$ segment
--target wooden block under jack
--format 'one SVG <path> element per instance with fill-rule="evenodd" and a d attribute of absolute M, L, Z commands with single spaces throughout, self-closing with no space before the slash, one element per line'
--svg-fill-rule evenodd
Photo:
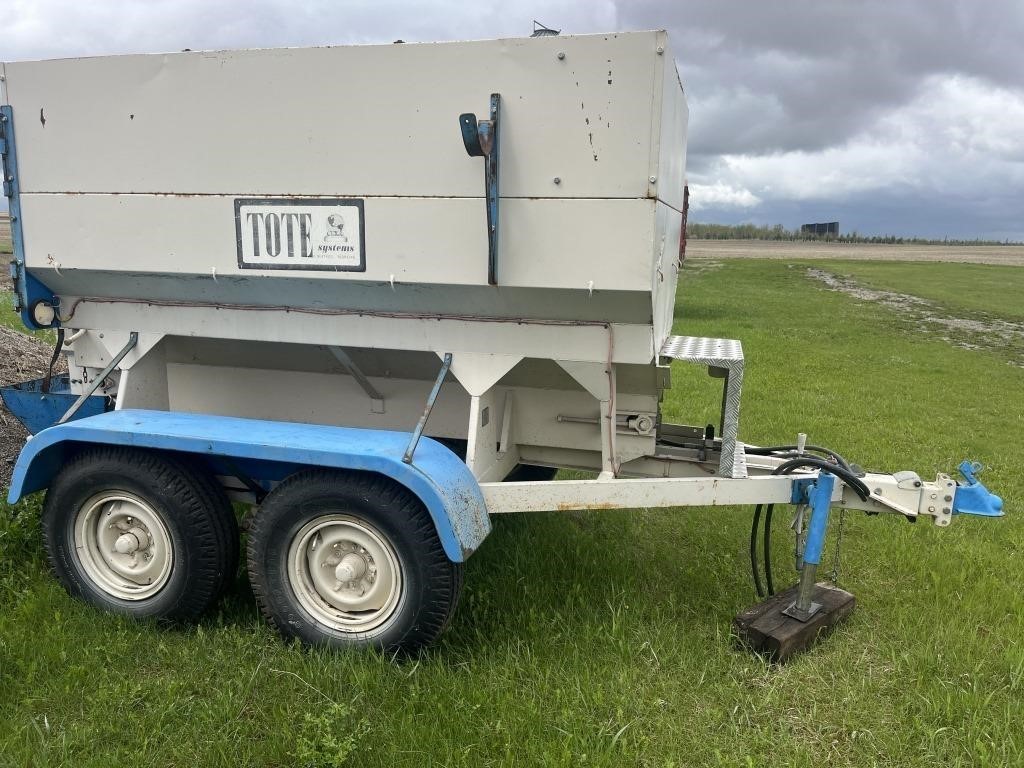
<path fill-rule="evenodd" d="M 735 617 L 733 625 L 741 642 L 751 650 L 771 657 L 773 661 L 782 663 L 789 659 L 792 655 L 808 648 L 819 638 L 827 634 L 853 611 L 856 601 L 852 594 L 827 583 L 816 583 L 812 600 L 823 607 L 805 623 L 782 613 L 797 598 L 798 584 L 793 586 L 744 611 Z"/>

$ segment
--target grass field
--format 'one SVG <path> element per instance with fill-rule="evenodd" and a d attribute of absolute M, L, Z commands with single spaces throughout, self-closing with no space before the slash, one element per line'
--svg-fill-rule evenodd
<path fill-rule="evenodd" d="M 12 253 L 11 235 L 10 228 L 10 222 L 6 213 L 0 213 L 0 254 L 8 254 Z"/>
<path fill-rule="evenodd" d="M 946 531 L 889 517 L 849 516 L 845 522 L 840 583 L 858 596 L 858 610 L 827 642 L 779 669 L 734 648 L 729 634 L 732 615 L 754 602 L 745 552 L 751 510 L 728 509 L 527 515 L 497 519 L 495 531 L 469 562 L 463 603 L 439 646 L 417 662 L 398 663 L 370 654 L 331 654 L 286 647 L 262 624 L 243 575 L 220 610 L 193 628 L 162 628 L 103 615 L 70 600 L 46 574 L 35 499 L 0 513 L 0 765 L 290 766 L 295 765 L 424 766 L 549 765 L 737 766 L 1001 766 L 1021 764 L 1024 740 L 1019 704 L 1024 693 L 1024 481 L 1021 476 L 1024 375 L 998 348 L 960 349 L 903 322 L 895 311 L 828 290 L 807 276 L 807 265 L 780 260 L 692 261 L 685 270 L 678 303 L 676 333 L 742 338 L 748 362 L 741 433 L 750 442 L 791 441 L 800 430 L 870 469 L 915 469 L 928 478 L 970 456 L 990 466 L 983 480 L 1004 497 L 1009 515 L 1002 520 L 958 519 Z M 937 278 L 932 265 L 816 264 L 909 294 L 917 290 L 961 315 L 1018 317 L 1024 271 L 949 264 Z M 718 395 L 714 379 L 679 366 L 665 416 L 696 424 L 712 418 Z M 791 581 L 785 519 L 777 519 L 777 581 Z M 977 294 L 947 287 L 983 285 Z"/>
<path fill-rule="evenodd" d="M 691 240 L 687 246 L 687 256 L 693 258 L 748 258 L 790 260 L 799 259 L 836 259 L 878 261 L 947 262 L 971 263 L 1022 266 L 1024 262 L 1024 246 L 963 246 L 902 244 L 898 245 L 801 241 L 716 240 Z"/>

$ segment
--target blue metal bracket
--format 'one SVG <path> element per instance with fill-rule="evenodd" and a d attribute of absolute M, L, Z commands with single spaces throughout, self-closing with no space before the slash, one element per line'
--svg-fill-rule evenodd
<path fill-rule="evenodd" d="M 500 150 L 499 131 L 501 94 L 493 93 L 490 98 L 490 120 L 478 121 L 473 113 L 463 113 L 459 118 L 463 141 L 467 152 L 472 157 L 485 157 L 485 188 L 488 235 L 488 284 L 497 286 L 497 262 L 499 210 L 499 167 Z"/>
<path fill-rule="evenodd" d="M 791 504 L 797 505 L 810 503 L 810 491 L 814 484 L 815 480 L 811 478 L 796 479 L 792 484 L 791 495 Z"/>
<path fill-rule="evenodd" d="M 14 310 L 21 314 L 23 325 L 32 330 L 59 326 L 56 310 L 58 302 L 52 291 L 26 271 L 25 253 L 20 202 L 20 186 L 14 129 L 13 108 L 9 105 L 2 105 L 0 109 L 0 167 L 3 173 L 3 194 L 8 200 L 14 258 L 11 263 L 10 272 L 14 288 L 15 302 Z M 39 305 L 54 309 L 52 321 L 44 325 L 36 321 L 36 310 Z M 40 313 L 45 316 L 49 311 Z"/>
<path fill-rule="evenodd" d="M 952 508 L 953 514 L 966 514 L 979 516 L 996 517 L 1003 516 L 1003 500 L 998 496 L 992 493 L 977 479 L 976 475 L 983 469 L 980 463 L 964 460 L 957 468 L 967 484 L 958 485 L 956 489 Z"/>

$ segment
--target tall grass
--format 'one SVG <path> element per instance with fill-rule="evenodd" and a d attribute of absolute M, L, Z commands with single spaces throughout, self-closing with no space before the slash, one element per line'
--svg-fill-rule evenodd
<path fill-rule="evenodd" d="M 860 601 L 854 615 L 826 642 L 779 669 L 735 648 L 729 633 L 732 615 L 755 601 L 744 557 L 750 510 L 729 508 L 513 516 L 496 520 L 495 531 L 468 564 L 466 592 L 454 622 L 438 647 L 415 662 L 397 663 L 370 653 L 332 654 L 283 645 L 261 622 L 243 574 L 220 610 L 192 628 L 168 628 L 102 615 L 69 599 L 45 572 L 35 498 L 0 514 L 0 765 L 282 766 L 286 765 L 439 766 L 537 765 L 1000 766 L 1019 764 L 1024 742 L 1019 710 L 1024 687 L 1024 547 L 1022 451 L 1024 373 L 991 351 L 957 349 L 902 325 L 892 311 L 823 290 L 806 278 L 803 266 L 772 261 L 730 261 L 718 269 L 685 270 L 678 305 L 677 333 L 742 338 L 748 361 L 741 432 L 750 442 L 788 441 L 800 431 L 874 470 L 914 468 L 926 477 L 970 456 L 991 466 L 983 480 L 1005 497 L 1008 516 L 1001 520 L 959 519 L 946 531 L 889 517 L 847 516 L 840 580 Z M 693 424 L 712 420 L 721 384 L 699 369 L 677 365 L 665 416 Z M 777 515 L 777 579 L 790 578 L 784 515 Z M 1023 271 L 1008 275 L 1001 290 L 1022 295 Z"/>

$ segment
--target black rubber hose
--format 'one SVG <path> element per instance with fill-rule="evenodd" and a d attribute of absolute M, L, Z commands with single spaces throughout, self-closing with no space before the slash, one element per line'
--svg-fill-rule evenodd
<path fill-rule="evenodd" d="M 798 451 L 800 446 L 794 445 L 783 445 L 785 446 L 761 447 L 756 447 L 744 446 L 744 453 L 751 455 L 769 455 L 783 452 Z M 847 470 L 851 470 L 850 466 L 843 457 L 836 452 L 826 447 L 811 445 L 804 445 L 804 451 L 809 451 L 813 453 L 818 453 L 833 457 L 840 466 Z M 802 454 L 795 454 L 794 457 L 798 457 Z"/>
<path fill-rule="evenodd" d="M 861 499 L 866 501 L 870 496 L 870 491 L 864 482 L 853 474 L 850 470 L 824 460 L 813 457 L 802 457 L 786 461 L 774 470 L 771 474 L 788 474 L 794 469 L 805 466 L 814 467 L 830 472 L 842 480 L 854 490 Z"/>
<path fill-rule="evenodd" d="M 758 531 L 762 510 L 762 505 L 758 504 L 755 508 L 752 523 L 750 538 L 750 560 L 754 583 L 758 598 L 765 598 L 765 593 L 764 588 L 761 581 L 757 555 L 757 547 Z"/>
<path fill-rule="evenodd" d="M 48 369 L 41 386 L 41 393 L 46 394 L 50 393 L 54 368 L 59 356 L 64 342 L 65 334 L 64 328 L 57 328 L 56 343 L 52 355 L 50 359 Z"/>
<path fill-rule="evenodd" d="M 765 522 L 763 539 L 765 580 L 767 595 L 771 596 L 775 594 L 771 564 L 771 525 L 774 508 L 774 504 L 768 504 L 765 513 Z"/>

